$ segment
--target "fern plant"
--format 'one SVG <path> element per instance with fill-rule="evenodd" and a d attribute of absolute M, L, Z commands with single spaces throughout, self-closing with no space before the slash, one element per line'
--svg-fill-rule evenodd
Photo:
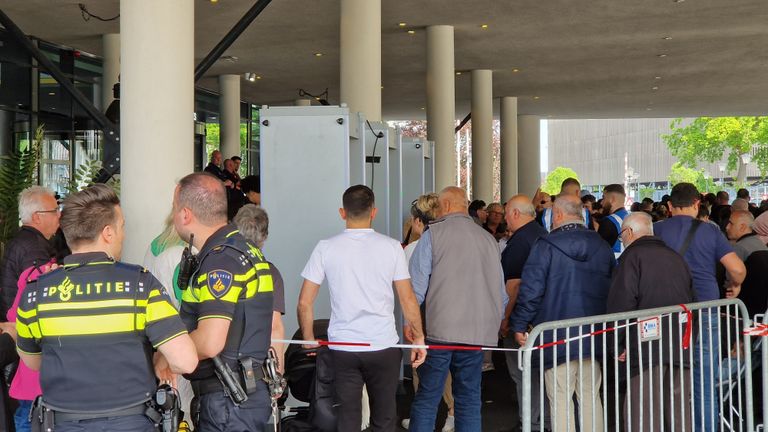
<path fill-rule="evenodd" d="M 15 235 L 19 228 L 18 197 L 21 191 L 35 183 L 38 171 L 38 167 L 41 156 L 41 145 L 44 135 L 44 125 L 40 125 L 36 130 L 32 141 L 27 149 L 15 149 L 9 155 L 0 157 L 0 257 L 2 256 L 6 243 Z"/>

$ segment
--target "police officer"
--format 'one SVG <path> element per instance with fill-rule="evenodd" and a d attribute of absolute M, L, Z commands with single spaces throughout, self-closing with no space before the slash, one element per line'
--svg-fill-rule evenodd
<path fill-rule="evenodd" d="M 199 407 L 199 419 L 196 430 L 204 431 L 251 432 L 264 430 L 271 411 L 267 386 L 262 380 L 261 365 L 266 357 L 270 342 L 273 294 L 273 285 L 269 267 L 258 248 L 244 239 L 234 225 L 227 224 L 227 201 L 224 185 L 214 177 L 206 173 L 194 173 L 183 178 L 177 186 L 174 197 L 174 223 L 178 233 L 198 249 L 198 268 L 192 273 L 189 286 L 183 293 L 180 313 L 195 344 L 201 361 L 196 371 L 186 377 L 191 381 Z M 247 394 L 247 401 L 238 404 L 231 395 L 232 391 L 217 374 L 222 375 L 221 367 L 217 369 L 211 359 L 216 357 L 228 367 Z"/>
<path fill-rule="evenodd" d="M 156 348 L 174 373 L 194 371 L 197 361 L 194 345 L 162 285 L 149 273 L 140 267 L 119 262 L 124 234 L 124 218 L 115 191 L 104 185 L 96 185 L 66 197 L 61 218 L 61 227 L 73 254 L 65 258 L 62 266 L 28 284 L 20 302 L 17 321 L 18 349 L 21 358 L 32 370 L 39 370 L 43 399 L 33 409 L 34 422 L 43 417 L 45 428 L 53 427 L 56 432 L 117 430 L 156 431 L 148 403 L 158 387 L 153 371 L 153 352 Z"/>

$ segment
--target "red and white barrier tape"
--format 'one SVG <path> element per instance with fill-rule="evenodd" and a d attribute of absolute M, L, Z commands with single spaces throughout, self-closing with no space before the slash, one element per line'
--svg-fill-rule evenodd
<path fill-rule="evenodd" d="M 504 348 L 475 345 L 451 345 L 429 344 L 373 344 L 365 342 L 306 340 L 273 339 L 272 343 L 277 343 L 297 345 L 318 346 L 358 347 L 384 349 L 391 348 L 436 350 L 488 351 L 515 352 L 526 350 L 519 348 Z M 627 323 L 602 329 L 556 341 L 545 343 L 532 347 L 531 350 L 540 350 L 599 335 L 635 326 L 641 321 Z M 693 313 L 681 303 L 682 313 L 686 314 L 686 327 L 682 343 L 684 349 L 688 349 L 691 341 Z M 768 336 L 768 325 L 761 324 L 756 327 L 744 330 L 745 334 L 750 330 L 758 331 L 762 333 L 753 335 Z M 660 315 L 659 318 L 670 317 L 672 313 Z M 545 331 L 554 331 L 563 329 L 553 329 Z"/>
<path fill-rule="evenodd" d="M 743 335 L 758 336 L 763 337 L 768 336 L 768 324 L 756 324 L 752 327 L 743 329 L 742 333 Z"/>

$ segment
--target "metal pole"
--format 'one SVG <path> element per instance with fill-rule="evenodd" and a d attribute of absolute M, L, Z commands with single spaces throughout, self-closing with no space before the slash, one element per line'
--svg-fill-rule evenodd
<path fill-rule="evenodd" d="M 119 131 L 116 125 L 109 120 L 101 111 L 97 109 L 89 99 L 84 96 L 64 74 L 23 32 L 0 8 L 0 22 L 15 41 L 21 45 L 59 84 L 64 90 L 68 92 L 77 103 L 81 105 L 86 112 L 97 124 L 103 131 L 106 142 L 104 148 L 104 164 L 102 171 L 109 173 L 103 181 L 105 181 L 119 170 Z"/>
<path fill-rule="evenodd" d="M 258 0 L 235 25 L 195 68 L 195 82 L 199 81 L 207 71 L 221 56 L 237 39 L 243 32 L 266 7 L 272 0 Z"/>

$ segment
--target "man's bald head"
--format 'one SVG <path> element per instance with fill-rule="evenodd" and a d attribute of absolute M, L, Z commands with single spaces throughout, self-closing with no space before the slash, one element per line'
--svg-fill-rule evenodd
<path fill-rule="evenodd" d="M 202 224 L 208 226 L 215 226 L 227 223 L 227 199 L 225 187 L 221 181 L 210 174 L 203 172 L 190 174 L 181 179 L 178 184 L 176 192 L 176 209 L 184 208 L 188 208 L 198 221 Z"/>
<path fill-rule="evenodd" d="M 451 213 L 463 213 L 468 214 L 468 200 L 466 191 L 464 189 L 454 186 L 450 186 L 443 189 L 439 194 L 439 200 L 441 208 L 441 215 L 445 215 Z"/>
<path fill-rule="evenodd" d="M 506 204 L 506 210 L 505 219 L 510 230 L 514 232 L 531 221 L 535 219 L 535 209 L 529 197 L 523 194 L 519 194 L 512 197 Z"/>
<path fill-rule="evenodd" d="M 585 223 L 583 212 L 583 207 L 580 198 L 576 195 L 559 195 L 555 201 L 553 208 L 553 224 L 555 228 L 557 228 L 568 223 Z"/>

